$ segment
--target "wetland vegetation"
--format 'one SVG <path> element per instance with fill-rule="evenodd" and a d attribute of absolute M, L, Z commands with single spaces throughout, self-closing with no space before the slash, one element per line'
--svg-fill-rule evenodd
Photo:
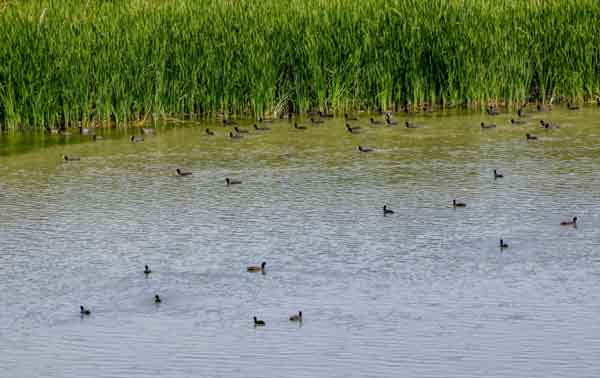
<path fill-rule="evenodd" d="M 502 1 L 473 0 L 427 1 L 355 0 L 338 1 L 312 0 L 293 2 L 283 0 L 249 1 L 186 0 L 174 2 L 150 0 L 116 1 L 43 0 L 39 1 L 4 1 L 0 3 L 0 119 L 3 129 L 46 128 L 61 125 L 125 125 L 135 120 L 169 116 L 204 116 L 221 111 L 249 115 L 320 109 L 339 113 L 361 109 L 374 110 L 424 105 L 485 107 L 489 102 L 515 104 L 530 101 L 551 102 L 565 97 L 578 103 L 594 99 L 600 92 L 600 7 L 596 0 Z"/>

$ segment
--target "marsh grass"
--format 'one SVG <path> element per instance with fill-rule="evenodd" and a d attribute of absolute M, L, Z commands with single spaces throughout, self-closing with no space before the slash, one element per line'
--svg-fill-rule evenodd
<path fill-rule="evenodd" d="M 512 104 L 534 99 L 544 101 L 563 96 L 581 101 L 600 94 L 600 6 L 597 0 L 492 0 L 308 0 L 300 1 L 278 0 L 183 0 L 177 1 L 139 0 L 127 1 L 27 0 L 0 2 L 0 118 L 5 128 L 44 127 L 82 122 L 105 125 L 127 125 L 129 121 L 164 115 L 185 115 L 202 116 L 220 111 L 247 114 L 318 108 L 341 112 L 357 109 L 383 109 L 421 103 L 480 105 L 493 101 Z"/>

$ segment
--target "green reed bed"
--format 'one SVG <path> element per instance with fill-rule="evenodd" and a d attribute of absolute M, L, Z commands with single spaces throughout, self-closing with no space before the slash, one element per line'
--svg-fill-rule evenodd
<path fill-rule="evenodd" d="M 533 99 L 547 101 L 560 95 L 582 101 L 600 93 L 600 3 L 596 0 L 418 0 L 304 0 L 181 0 L 177 1 L 137 0 L 132 1 L 28 0 L 0 2 L 0 120 L 4 128 L 43 127 L 81 122 L 120 125 L 149 115 L 204 114 L 225 110 L 240 114 L 319 108 L 337 111 L 386 108 L 406 103 L 463 104 L 477 106 L 491 101 L 515 103 Z"/>

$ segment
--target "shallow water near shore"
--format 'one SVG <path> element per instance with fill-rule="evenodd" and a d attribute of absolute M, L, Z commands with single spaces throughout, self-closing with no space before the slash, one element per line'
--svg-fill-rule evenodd
<path fill-rule="evenodd" d="M 560 111 L 534 114 L 527 126 L 511 126 L 509 113 L 492 118 L 473 114 L 436 114 L 411 117 L 421 128 L 370 126 L 367 115 L 351 124 L 362 127 L 361 134 L 349 134 L 339 118 L 300 132 L 282 120 L 270 125 L 271 131 L 254 132 L 248 122 L 240 122 L 251 134 L 235 142 L 226 137 L 231 128 L 192 122 L 160 128 L 142 143 L 130 144 L 124 132 L 102 132 L 105 138 L 94 143 L 82 137 L 3 135 L 0 139 L 0 377 L 140 377 L 144 376 L 271 377 L 421 376 L 434 377 L 600 377 L 600 191 L 600 109 L 589 107 L 576 112 Z M 247 273 L 245 267 L 267 261 L 266 274 Z M 541 118 L 560 124 L 560 129 L 547 131 L 538 127 Z M 305 316 L 301 326 L 287 320 L 300 309 Z M 91 307 L 92 316 L 80 318 L 79 304 Z M 226 187 L 225 176 L 242 180 L 244 184 Z M 558 225 L 578 215 L 578 228 Z M 480 121 L 497 123 L 497 129 L 481 130 Z M 397 213 L 384 218 L 381 208 L 385 203 Z M 175 177 L 176 167 L 194 173 L 189 177 Z M 453 209 L 453 198 L 468 203 L 465 209 Z M 266 327 L 254 328 L 252 316 L 265 320 Z M 64 162 L 61 155 L 78 155 L 82 161 Z M 358 144 L 376 149 L 371 153 L 357 152 Z M 511 246 L 501 252 L 498 243 L 502 237 Z M 525 141 L 526 132 L 538 135 L 539 141 Z M 156 292 L 164 299 L 159 306 L 152 302 Z M 144 277 L 144 264 L 149 264 L 154 273 Z M 493 168 L 506 176 L 494 181 Z M 218 134 L 210 137 L 203 132 L 207 126 Z"/>

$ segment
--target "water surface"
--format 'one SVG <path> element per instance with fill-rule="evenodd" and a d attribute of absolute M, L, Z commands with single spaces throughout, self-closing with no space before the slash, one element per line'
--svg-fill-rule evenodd
<path fill-rule="evenodd" d="M 555 111 L 533 117 L 527 126 L 511 126 L 509 114 L 488 118 L 478 114 L 424 115 L 411 118 L 424 127 L 412 130 L 401 127 L 370 126 L 365 115 L 358 123 L 364 132 L 351 136 L 337 119 L 301 132 L 285 122 L 274 123 L 269 132 L 254 132 L 238 142 L 227 139 L 228 128 L 208 124 L 218 135 L 205 136 L 206 123 L 159 127 L 156 135 L 139 144 L 130 144 L 124 132 L 106 132 L 103 140 L 93 143 L 82 137 L 0 135 L 0 375 L 4 377 L 145 377 L 149 376 L 270 377 L 415 377 L 596 377 L 600 375 L 600 231 L 600 111 L 592 107 L 576 112 Z M 546 132 L 537 125 L 541 116 L 561 125 L 561 129 Z M 267 274 L 248 274 L 245 267 L 267 261 Z M 305 315 L 302 326 L 288 322 L 288 317 L 301 309 Z M 80 303 L 92 308 L 92 316 L 83 319 L 77 314 Z M 558 226 L 561 221 L 579 216 L 578 228 Z M 175 178 L 176 167 L 194 172 L 190 178 Z M 482 120 L 499 124 L 496 129 L 483 131 L 478 125 Z M 226 187 L 224 177 L 240 178 L 242 186 Z M 454 209 L 450 202 L 455 198 L 468 203 L 466 209 Z M 61 155 L 81 155 L 82 161 L 65 163 Z M 265 328 L 253 328 L 254 315 L 268 322 Z M 380 209 L 385 203 L 397 213 L 384 218 Z M 358 153 L 358 144 L 377 149 L 371 154 Z M 526 142 L 525 132 L 538 134 L 540 141 Z M 492 169 L 499 169 L 506 178 L 494 181 Z M 497 245 L 501 237 L 511 245 L 503 252 Z M 155 271 L 146 279 L 142 272 L 145 263 Z M 151 301 L 156 292 L 164 298 L 158 307 Z"/>

